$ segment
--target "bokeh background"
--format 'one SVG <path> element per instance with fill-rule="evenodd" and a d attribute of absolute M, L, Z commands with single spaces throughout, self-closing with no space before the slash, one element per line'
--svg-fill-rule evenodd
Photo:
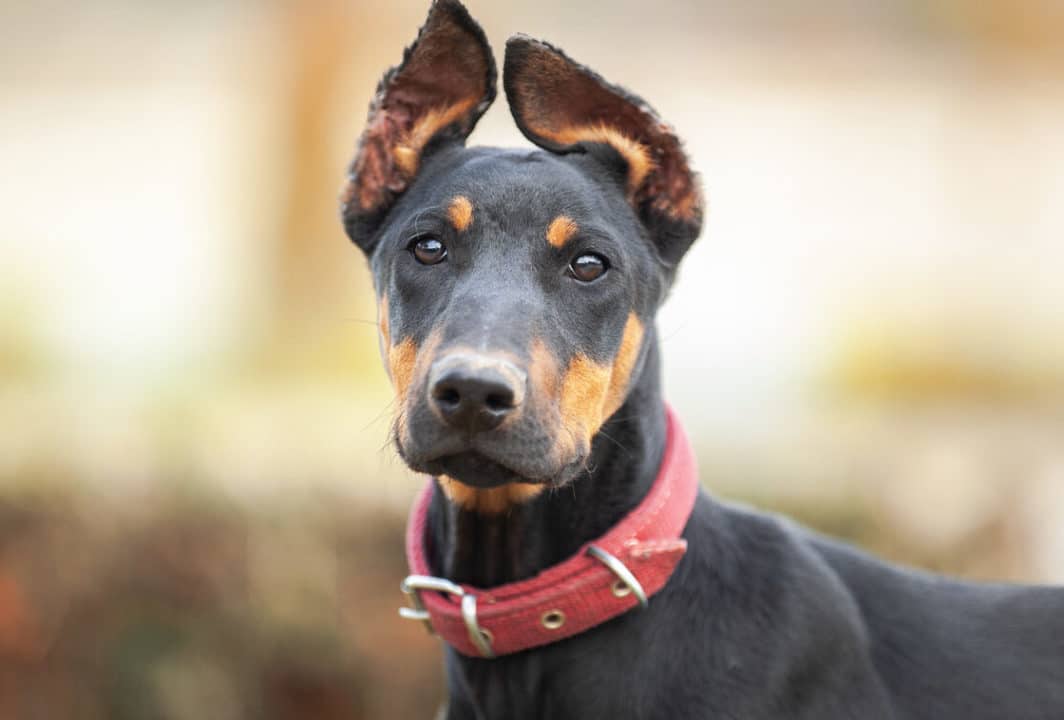
<path fill-rule="evenodd" d="M 365 262 L 340 232 L 335 199 L 376 81 L 417 32 L 427 1 L 292 0 L 0 2 L 0 151 L 4 200 L 0 252 L 0 718 L 410 718 L 430 716 L 442 696 L 437 641 L 398 619 L 403 514 L 421 480 L 406 472 L 387 445 L 391 395 L 377 357 L 374 299 Z M 708 190 L 709 221 L 661 318 L 668 394 L 696 441 L 704 484 L 717 494 L 790 514 L 896 561 L 979 579 L 1064 583 L 1064 5 L 1056 0 L 780 0 L 580 4 L 549 0 L 470 1 L 497 51 L 513 31 L 544 37 L 651 101 L 680 132 Z M 500 97 L 471 142 L 523 146 Z"/>

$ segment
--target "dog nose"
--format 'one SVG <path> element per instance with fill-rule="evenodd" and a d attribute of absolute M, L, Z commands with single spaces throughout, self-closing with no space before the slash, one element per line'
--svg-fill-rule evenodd
<path fill-rule="evenodd" d="M 473 433 L 494 429 L 507 417 L 515 413 L 523 403 L 526 374 L 507 360 L 481 355 L 460 354 L 447 356 L 434 363 L 430 372 L 429 385 L 432 404 L 442 419 L 450 426 Z"/>

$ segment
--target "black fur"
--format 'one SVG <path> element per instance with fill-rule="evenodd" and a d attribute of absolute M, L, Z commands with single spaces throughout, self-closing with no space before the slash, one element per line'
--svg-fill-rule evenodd
<path fill-rule="evenodd" d="M 490 660 L 464 657 L 445 649 L 450 696 L 445 715 L 452 720 L 645 718 L 923 720 L 1064 720 L 1064 589 L 970 584 L 894 567 L 774 516 L 729 506 L 702 492 L 684 533 L 690 548 L 668 584 L 643 611 L 636 610 L 576 637 L 548 646 Z M 435 333 L 442 349 L 458 346 L 508 353 L 517 364 L 529 362 L 529 342 L 539 339 L 563 368 L 577 354 L 608 363 L 615 353 L 629 312 L 647 327 L 624 402 L 578 454 L 564 464 L 550 457 L 558 428 L 545 401 L 500 430 L 468 438 L 445 427 L 429 407 L 425 382 L 414 379 L 406 406 L 407 438 L 398 442 L 400 454 L 415 470 L 446 473 L 471 486 L 497 487 L 513 481 L 545 483 L 549 490 L 505 513 L 489 515 L 460 509 L 437 490 L 431 509 L 430 561 L 436 574 L 481 588 L 524 578 L 564 559 L 614 524 L 641 499 L 655 476 L 666 441 L 659 352 L 653 321 L 683 250 L 625 198 L 623 159 L 606 147 L 565 148 L 564 153 L 470 149 L 453 141 L 427 149 L 416 180 L 354 238 L 368 252 L 378 294 L 387 298 L 392 343 L 405 339 L 420 347 Z M 598 251 L 612 262 L 607 275 L 590 284 L 576 283 L 564 270 L 575 254 Z M 582 227 L 581 237 L 560 250 L 543 241 L 543 228 L 563 212 Z M 420 266 L 408 250 L 411 241 L 426 236 L 442 239 L 450 252 L 446 264 Z M 475 217 L 468 231 L 457 232 L 447 224 L 446 205 L 457 194 L 470 199 Z M 468 472 L 470 456 L 478 457 L 484 472 Z"/>

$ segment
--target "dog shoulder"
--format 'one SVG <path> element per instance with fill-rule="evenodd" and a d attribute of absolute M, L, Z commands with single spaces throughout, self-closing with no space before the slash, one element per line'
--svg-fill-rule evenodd
<path fill-rule="evenodd" d="M 924 571 L 889 564 L 859 549 L 783 520 L 796 540 L 820 557 L 843 585 L 857 608 L 876 670 L 894 697 L 903 699 L 913 709 L 939 706 L 934 717 L 1040 717 L 1039 708 L 1064 706 L 1064 588 L 965 582 Z"/>
<path fill-rule="evenodd" d="M 698 593 L 697 622 L 712 627 L 713 660 L 703 668 L 725 667 L 728 679 L 743 688 L 758 687 L 757 696 L 769 707 L 807 709 L 790 716 L 823 718 L 846 717 L 880 718 L 891 703 L 870 659 L 869 635 L 859 608 L 845 582 L 819 554 L 799 527 L 780 517 L 729 503 L 723 503 L 702 495 L 686 531 L 689 547 L 681 583 L 692 593 Z M 758 716 L 752 707 L 748 716 Z"/>

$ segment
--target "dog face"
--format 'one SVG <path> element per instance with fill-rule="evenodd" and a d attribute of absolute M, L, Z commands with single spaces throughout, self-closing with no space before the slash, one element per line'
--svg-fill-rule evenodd
<path fill-rule="evenodd" d="M 675 266 L 700 231 L 702 198 L 677 138 L 643 101 L 610 84 L 548 45 L 519 35 L 508 42 L 503 81 L 517 127 L 542 150 L 466 149 L 463 142 L 495 96 L 495 67 L 484 34 L 458 2 L 437 2 L 402 64 L 384 75 L 342 199 L 347 233 L 368 255 L 378 296 L 382 354 L 397 394 L 395 441 L 400 455 L 412 469 L 436 475 L 454 498 L 465 489 L 507 486 L 517 498 L 533 496 L 548 483 L 568 483 L 585 465 L 595 433 L 622 405 L 643 364 L 654 313 L 672 280 Z"/>

